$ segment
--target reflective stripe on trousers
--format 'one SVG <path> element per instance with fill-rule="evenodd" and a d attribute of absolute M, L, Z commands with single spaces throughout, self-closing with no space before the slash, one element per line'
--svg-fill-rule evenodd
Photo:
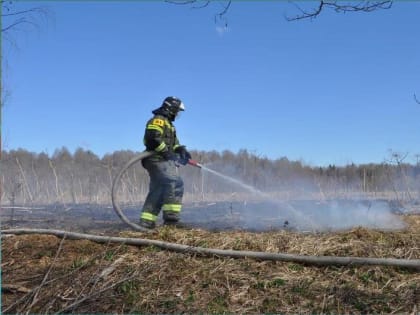
<path fill-rule="evenodd" d="M 156 222 L 157 218 L 157 216 L 149 212 L 142 212 L 141 216 L 141 220 L 142 219 L 149 221 Z"/>
<path fill-rule="evenodd" d="M 162 210 L 166 212 L 172 212 L 179 213 L 181 211 L 182 205 L 180 204 L 165 204 L 162 206 Z"/>

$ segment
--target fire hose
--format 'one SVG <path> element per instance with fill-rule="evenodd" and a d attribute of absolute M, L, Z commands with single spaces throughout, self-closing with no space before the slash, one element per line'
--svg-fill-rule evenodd
<path fill-rule="evenodd" d="M 113 207 L 114 210 L 121 220 L 135 230 L 147 233 L 153 232 L 152 231 L 132 222 L 124 215 L 122 210 L 118 203 L 117 193 L 119 184 L 124 173 L 132 166 L 145 158 L 152 156 L 155 152 L 148 151 L 144 151 L 127 162 L 119 172 L 113 181 L 111 195 Z M 201 164 L 194 160 L 188 160 L 188 164 L 196 167 L 201 168 Z"/>

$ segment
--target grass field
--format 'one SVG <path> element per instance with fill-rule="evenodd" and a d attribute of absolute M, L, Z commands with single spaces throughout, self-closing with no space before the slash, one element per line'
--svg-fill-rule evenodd
<path fill-rule="evenodd" d="M 37 314 L 72 313 L 111 313 L 115 314 L 138 313 L 170 314 L 189 313 L 306 313 L 350 313 L 355 314 L 378 313 L 406 313 L 417 314 L 420 310 L 420 272 L 403 268 L 378 266 L 313 266 L 294 263 L 211 257 L 166 251 L 152 246 L 138 247 L 121 244 L 100 244 L 85 240 L 62 239 L 49 235 L 21 235 L 2 238 L 2 312 L 10 314 L 20 313 Z M 304 255 L 317 255 L 420 259 L 420 214 L 400 216 L 407 226 L 402 230 L 384 231 L 357 227 L 341 232 L 302 233 L 284 230 L 255 233 L 235 230 L 215 232 L 197 228 L 187 230 L 170 227 L 160 227 L 155 234 L 145 234 L 123 230 L 114 235 L 120 236 L 156 239 L 175 243 L 212 248 L 290 253 Z"/>

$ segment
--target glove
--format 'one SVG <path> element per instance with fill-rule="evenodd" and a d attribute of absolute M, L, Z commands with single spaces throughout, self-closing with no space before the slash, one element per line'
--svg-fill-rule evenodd
<path fill-rule="evenodd" d="M 168 161 L 172 160 L 174 161 L 178 160 L 178 155 L 171 151 L 168 150 L 161 153 L 161 154 L 164 159 Z"/>
<path fill-rule="evenodd" d="M 187 150 L 185 146 L 180 146 L 175 149 L 175 152 L 179 154 L 179 161 L 182 165 L 186 165 L 191 158 L 191 155 Z"/>

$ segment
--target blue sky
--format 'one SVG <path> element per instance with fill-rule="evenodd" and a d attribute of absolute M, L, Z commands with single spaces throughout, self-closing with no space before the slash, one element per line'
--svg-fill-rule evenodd
<path fill-rule="evenodd" d="M 118 150 L 143 151 L 142 139 L 145 123 L 166 96 L 173 95 L 183 99 L 186 110 L 175 123 L 180 141 L 192 150 L 218 151 L 246 149 L 255 154 L 273 159 L 284 157 L 311 165 L 378 163 L 389 157 L 389 150 L 408 155 L 406 161 L 414 163 L 420 151 L 420 105 L 414 101 L 413 94 L 420 96 L 420 42 L 418 38 L 420 2 L 396 2 L 391 9 L 365 13 L 338 14 L 326 11 L 313 21 L 288 22 L 283 16 L 297 14 L 294 5 L 285 1 L 234 1 L 226 15 L 227 26 L 214 20 L 214 15 L 221 10 L 221 3 L 212 3 L 203 9 L 195 9 L 190 5 L 177 5 L 156 1 L 94 1 L 53 1 L 39 2 L 31 1 L 15 3 L 17 9 L 41 5 L 48 8 L 48 17 L 35 16 L 37 27 L 23 26 L 2 37 L 2 80 L 9 95 L 2 110 L 2 137 L 4 150 L 23 148 L 31 151 L 53 153 L 55 149 L 65 146 L 72 151 L 79 147 L 91 150 L 100 156 Z"/>

